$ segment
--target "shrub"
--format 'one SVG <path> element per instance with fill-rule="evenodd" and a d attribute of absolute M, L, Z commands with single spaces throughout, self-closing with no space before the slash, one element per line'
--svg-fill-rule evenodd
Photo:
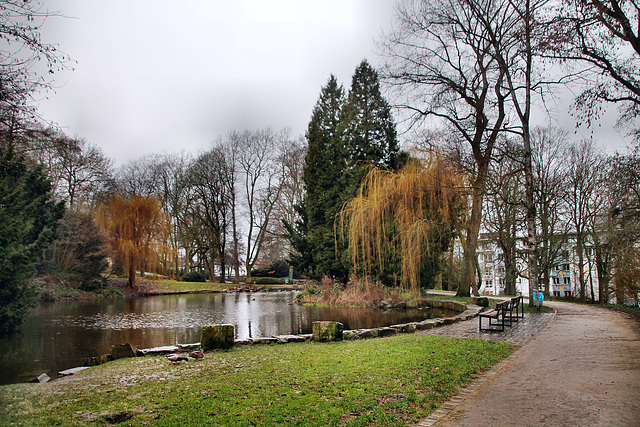
<path fill-rule="evenodd" d="M 296 301 L 300 303 L 322 304 L 338 306 L 368 306 L 375 307 L 379 306 L 380 302 L 385 299 L 394 301 L 398 299 L 398 293 L 396 289 L 386 288 L 380 284 L 369 280 L 353 277 L 347 285 L 343 284 L 325 276 L 320 283 L 308 283 L 303 291 L 299 292 L 296 296 Z"/>
<path fill-rule="evenodd" d="M 110 286 L 101 290 L 98 294 L 99 298 L 107 299 L 111 299 L 120 298 L 124 297 L 124 293 L 122 290 L 115 287 Z"/>
<path fill-rule="evenodd" d="M 286 277 L 289 275 L 289 265 L 286 260 L 280 259 L 271 262 L 266 268 L 256 269 L 252 270 L 251 277 L 273 277 L 277 278 Z"/>
<path fill-rule="evenodd" d="M 202 273 L 197 271 L 194 271 L 187 273 L 183 276 L 182 277 L 182 281 L 189 282 L 206 282 L 206 276 Z"/>
<path fill-rule="evenodd" d="M 286 283 L 286 279 L 282 278 L 266 277 L 257 277 L 253 278 L 252 276 L 252 280 L 254 284 L 268 285 L 275 284 L 284 284 Z"/>

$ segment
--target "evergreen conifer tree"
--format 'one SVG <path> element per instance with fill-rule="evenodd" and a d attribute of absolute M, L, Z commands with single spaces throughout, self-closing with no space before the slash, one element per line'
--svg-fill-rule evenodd
<path fill-rule="evenodd" d="M 345 246 L 336 246 L 335 221 L 344 204 L 356 196 L 362 180 L 370 165 L 397 170 L 401 162 L 395 127 L 392 119 L 389 105 L 381 95 L 378 74 L 365 60 L 356 68 L 349 93 L 345 100 L 344 91 L 333 75 L 322 89 L 319 99 L 314 109 L 307 133 L 308 147 L 303 175 L 306 191 L 303 209 L 304 222 L 288 227 L 292 244 L 299 254 L 290 258 L 293 263 L 297 262 L 296 268 L 305 268 L 315 279 L 325 275 L 342 280 L 347 278 L 351 263 Z"/>
<path fill-rule="evenodd" d="M 305 159 L 303 175 L 306 191 L 304 206 L 306 213 L 306 237 L 302 245 L 311 248 L 311 256 L 306 258 L 310 265 L 306 266 L 312 276 L 319 277 L 326 275 L 342 278 L 346 277 L 348 271 L 344 264 L 336 257 L 334 231 L 334 221 L 341 208 L 340 184 L 346 165 L 346 153 L 339 134 L 339 123 L 342 106 L 344 102 L 344 90 L 338 83 L 336 78 L 332 75 L 322 90 L 313 112 L 307 131 L 308 149 Z"/>
<path fill-rule="evenodd" d="M 378 73 L 371 67 L 367 61 L 363 60 L 354 73 L 350 90 L 345 104 L 341 112 L 340 123 L 341 137 L 347 150 L 349 166 L 353 168 L 366 163 L 395 170 L 399 167 L 399 151 L 395 126 L 391 114 L 390 106 L 381 94 Z"/>
<path fill-rule="evenodd" d="M 14 157 L 10 151 L 0 156 L 0 334 L 12 332 L 19 328 L 29 311 L 36 304 L 37 290 L 28 282 L 36 272 L 36 264 L 44 250 L 54 237 L 54 233 L 57 223 L 64 213 L 64 203 L 53 201 L 51 184 L 47 179 L 41 167 L 33 167 Z"/>

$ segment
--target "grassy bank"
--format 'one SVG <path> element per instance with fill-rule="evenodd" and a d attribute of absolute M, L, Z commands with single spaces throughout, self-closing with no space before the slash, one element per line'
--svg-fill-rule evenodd
<path fill-rule="evenodd" d="M 402 335 L 389 338 L 321 344 L 311 343 L 236 348 L 227 352 L 209 353 L 203 361 L 171 366 L 164 357 L 123 359 L 86 370 L 74 376 L 46 384 L 21 384 L 0 387 L 0 425 L 105 425 L 123 421 L 123 425 L 281 425 L 406 425 L 421 420 L 477 375 L 511 353 L 512 346 L 504 343 L 418 335 Z"/>

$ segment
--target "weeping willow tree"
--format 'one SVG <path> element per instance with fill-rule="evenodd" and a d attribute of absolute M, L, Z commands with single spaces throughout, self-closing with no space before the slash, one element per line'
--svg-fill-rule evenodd
<path fill-rule="evenodd" d="M 441 160 L 435 157 L 424 161 L 412 160 L 401 171 L 388 171 L 372 168 L 365 177 L 356 198 L 352 199 L 343 209 L 338 220 L 339 237 L 347 240 L 355 274 L 380 281 L 381 276 L 392 274 L 403 288 L 417 295 L 425 274 L 433 278 L 439 269 L 439 259 L 448 246 L 459 227 L 466 212 L 466 199 L 460 190 L 464 182 Z"/>
<path fill-rule="evenodd" d="M 99 206 L 97 211 L 98 223 L 110 240 L 113 252 L 116 258 L 128 271 L 128 285 L 133 288 L 135 284 L 135 274 L 137 269 L 143 270 L 148 267 L 158 263 L 159 256 L 166 247 L 162 242 L 166 241 L 166 234 L 170 228 L 169 222 L 162 211 L 160 200 L 153 196 L 147 197 L 136 195 L 124 196 L 126 195 L 114 194 L 108 202 Z"/>

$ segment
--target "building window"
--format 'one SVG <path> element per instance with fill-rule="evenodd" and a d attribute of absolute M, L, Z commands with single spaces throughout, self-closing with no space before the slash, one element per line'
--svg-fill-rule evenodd
<path fill-rule="evenodd" d="M 570 277 L 564 277 L 564 284 L 570 284 Z"/>

